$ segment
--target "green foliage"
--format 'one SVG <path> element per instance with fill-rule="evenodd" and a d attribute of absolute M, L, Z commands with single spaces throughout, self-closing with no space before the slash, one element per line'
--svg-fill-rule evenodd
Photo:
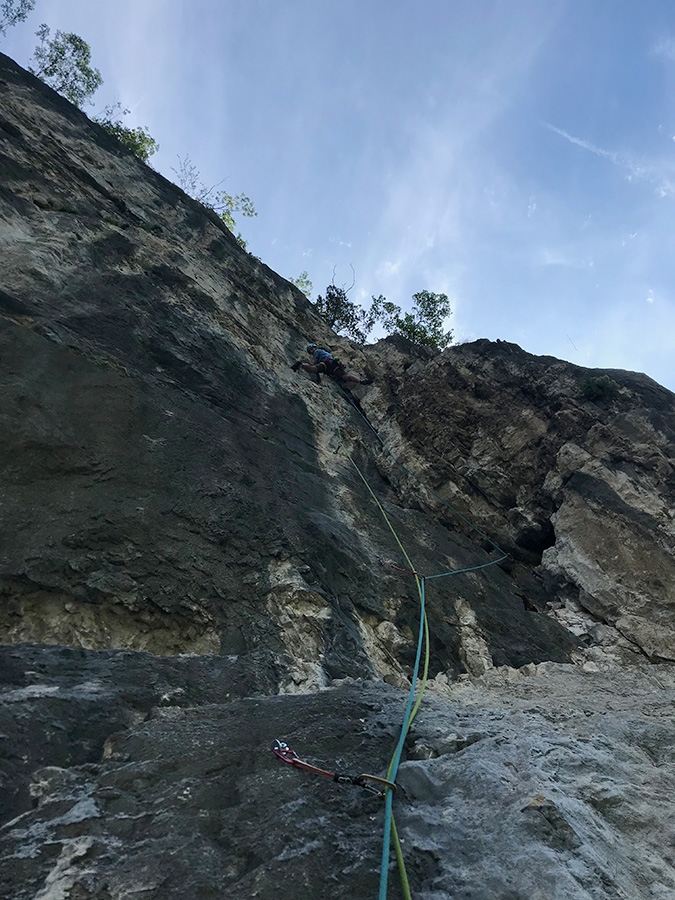
<path fill-rule="evenodd" d="M 579 394 L 582 399 L 594 402 L 611 400 L 616 396 L 619 390 L 619 385 L 606 374 L 601 376 L 591 376 L 585 379 L 580 385 Z"/>
<path fill-rule="evenodd" d="M 312 283 L 306 271 L 302 271 L 296 279 L 291 279 L 291 283 L 293 284 L 309 299 L 311 295 L 313 287 Z"/>
<path fill-rule="evenodd" d="M 452 331 L 444 331 L 443 325 L 445 320 L 451 313 L 450 302 L 445 294 L 437 294 L 423 290 L 413 295 L 413 310 L 404 314 L 399 306 L 389 301 L 382 295 L 372 298 L 372 304 L 368 311 L 348 299 L 346 290 L 331 284 L 326 289 L 325 296 L 318 296 L 313 305 L 319 314 L 333 330 L 363 344 L 375 324 L 379 322 L 388 334 L 399 334 L 418 344 L 439 349 L 447 347 L 452 342 Z"/>
<path fill-rule="evenodd" d="M 350 301 L 344 288 L 338 288 L 333 283 L 326 287 L 325 297 L 318 296 L 313 305 L 319 314 L 334 331 L 341 333 L 358 343 L 364 343 L 370 327 L 367 314 L 361 307 Z"/>
<path fill-rule="evenodd" d="M 199 171 L 187 155 L 182 160 L 179 156 L 179 168 L 171 170 L 178 176 L 177 183 L 185 192 L 208 208 L 216 212 L 224 223 L 233 234 L 242 248 L 246 249 L 246 242 L 240 232 L 235 234 L 236 225 L 235 212 L 245 217 L 254 217 L 258 215 L 252 200 L 245 194 L 232 195 L 225 191 L 218 190 L 220 182 L 211 187 L 206 187 L 201 180 Z"/>
<path fill-rule="evenodd" d="M 125 126 L 119 121 L 98 120 L 100 125 L 142 161 L 147 164 L 150 157 L 159 150 L 159 146 L 144 126 L 133 128 Z"/>
<path fill-rule="evenodd" d="M 106 107 L 102 115 L 93 119 L 111 135 L 116 138 L 128 149 L 144 162 L 148 163 L 150 157 L 159 150 L 159 146 L 149 133 L 145 127 L 129 128 L 122 123 L 122 116 L 128 115 L 130 110 L 121 108 L 119 103 L 114 106 Z"/>
<path fill-rule="evenodd" d="M 413 295 L 413 307 L 411 312 L 403 313 L 400 307 L 389 301 L 382 295 L 372 298 L 372 304 L 366 318 L 371 328 L 376 322 L 380 322 L 388 333 L 402 335 L 414 343 L 442 350 L 451 343 L 453 335 L 452 330 L 445 332 L 443 326 L 445 319 L 452 313 L 450 302 L 446 294 L 437 294 L 424 290 Z"/>
<path fill-rule="evenodd" d="M 41 24 L 36 34 L 39 40 L 33 55 L 35 67 L 28 66 L 30 71 L 77 106 L 82 107 L 102 84 L 102 77 L 99 70 L 91 67 L 91 48 L 82 38 L 75 34 L 56 31 L 54 38 L 50 38 L 50 28 L 45 24 Z"/>
<path fill-rule="evenodd" d="M 11 27 L 26 19 L 28 15 L 33 9 L 35 5 L 35 0 L 3 0 L 0 3 L 0 35 L 4 35 L 9 27 Z"/>
<path fill-rule="evenodd" d="M 197 198 L 205 205 L 217 212 L 223 222 L 234 235 L 240 246 L 246 249 L 247 243 L 239 231 L 235 235 L 236 222 L 234 213 L 240 214 L 245 217 L 254 217 L 258 215 L 252 200 L 246 194 L 231 195 L 224 191 L 217 191 L 211 196 Z"/>

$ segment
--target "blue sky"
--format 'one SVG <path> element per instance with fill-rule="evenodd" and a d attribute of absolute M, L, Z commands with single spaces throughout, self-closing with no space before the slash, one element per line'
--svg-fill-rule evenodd
<path fill-rule="evenodd" d="M 268 0 L 38 0 L 31 18 L 0 39 L 0 49 L 25 65 L 35 43 L 34 32 L 40 22 L 85 37 L 105 81 L 90 112 L 117 100 L 133 111 L 127 123 L 146 125 L 161 147 L 152 164 L 167 177 L 187 153 L 206 181 L 252 197 L 259 217 L 239 224 L 252 252 L 287 278 L 307 270 L 317 294 L 334 278 L 337 285 L 356 283 L 349 296 L 363 303 L 381 293 L 405 308 L 415 290 L 447 292 L 455 310 L 450 322 L 459 341 L 484 337 L 514 341 L 531 353 L 554 355 L 581 365 L 641 370 L 675 391 L 675 3 L 665 0 Z"/>

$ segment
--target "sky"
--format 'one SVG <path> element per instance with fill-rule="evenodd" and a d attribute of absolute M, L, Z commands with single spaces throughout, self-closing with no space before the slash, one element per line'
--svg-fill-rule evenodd
<path fill-rule="evenodd" d="M 118 101 L 131 110 L 125 124 L 146 126 L 161 147 L 150 163 L 169 179 L 187 155 L 205 183 L 250 196 L 259 216 L 238 223 L 250 251 L 289 280 L 307 271 L 315 298 L 330 283 L 351 288 L 349 298 L 366 306 L 380 293 L 406 310 L 419 290 L 448 294 L 454 311 L 448 323 L 459 342 L 485 337 L 515 342 L 528 352 L 554 356 L 583 366 L 640 370 L 675 392 L 675 4 L 670 0 L 336 0 L 39 0 L 29 18 L 0 38 L 0 50 L 26 66 L 36 41 L 34 33 L 40 23 L 83 36 L 104 79 L 88 115 Z"/>

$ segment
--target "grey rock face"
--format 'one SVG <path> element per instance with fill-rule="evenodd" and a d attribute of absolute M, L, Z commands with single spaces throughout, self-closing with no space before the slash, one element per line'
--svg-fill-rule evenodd
<path fill-rule="evenodd" d="M 429 361 L 421 357 L 412 367 L 409 358 L 384 342 L 373 349 L 389 372 L 372 407 L 370 393 L 364 404 L 372 420 L 415 472 L 423 471 L 431 487 L 511 552 L 521 565 L 534 568 L 546 587 L 544 603 L 571 596 L 603 623 L 612 625 L 641 652 L 652 659 L 675 659 L 675 396 L 643 375 L 609 370 L 616 391 L 594 401 L 584 400 L 584 386 L 599 374 L 548 357 L 535 358 L 510 343 L 481 341 L 451 348 Z M 433 494 L 424 494 L 426 503 L 440 518 L 448 515 Z"/>
<path fill-rule="evenodd" d="M 358 461 L 419 569 L 431 573 L 483 564 L 491 559 L 479 542 L 453 532 L 397 496 L 383 481 L 376 438 L 360 413 L 330 381 L 320 387 L 288 368 L 308 339 L 333 340 L 300 292 L 243 251 L 217 218 L 126 152 L 74 108 L 6 61 L 3 70 L 3 158 L 7 174 L 0 203 L 4 225 L 3 315 L 0 319 L 0 351 L 6 386 L 1 396 L 3 483 L 2 525 L 13 537 L 1 548 L 0 589 L 7 601 L 0 616 L 0 634 L 5 642 L 33 641 L 97 648 L 117 647 L 157 653 L 240 653 L 264 648 L 283 691 L 321 687 L 335 677 L 377 675 L 399 681 L 409 674 L 417 618 L 414 580 L 381 569 L 376 560 L 400 553 L 386 524 L 351 462 Z M 438 620 L 431 669 L 458 672 L 467 666 L 454 611 L 457 590 L 477 617 L 489 657 L 498 665 L 568 658 L 577 641 L 555 622 L 526 609 L 509 573 L 496 568 L 458 577 L 452 588 L 438 580 L 429 602 Z M 363 371 L 370 365 L 362 350 L 344 345 L 344 362 Z"/>
<path fill-rule="evenodd" d="M 237 896 L 337 898 L 377 896 L 383 820 L 382 800 L 357 788 L 292 768 L 276 758 L 268 749 L 275 738 L 286 739 L 303 758 L 333 772 L 383 774 L 397 736 L 405 698 L 395 687 L 361 682 L 300 696 L 245 696 L 256 681 L 248 663 L 218 658 L 162 660 L 148 654 L 24 647 L 4 650 L 6 690 L 0 698 L 3 730 L 39 716 L 45 732 L 62 727 L 65 703 L 80 745 L 30 776 L 33 807 L 6 823 L 0 832 L 1 869 L 0 896 L 20 900 L 41 896 L 125 897 L 141 892 L 152 898 Z M 395 814 L 414 897 L 429 900 L 448 897 L 476 900 L 537 897 L 558 900 L 670 897 L 675 889 L 675 868 L 672 855 L 675 724 L 673 720 L 674 678 L 671 667 L 603 675 L 547 662 L 527 672 L 503 668 L 455 685 L 434 684 L 413 726 L 398 779 Z M 22 658 L 37 670 L 19 687 L 8 669 Z M 113 732 L 104 739 L 96 709 L 108 709 Z M 398 897 L 397 874 L 392 867 L 389 896 Z"/>
<path fill-rule="evenodd" d="M 437 354 L 394 338 L 361 348 L 329 332 L 299 291 L 240 248 L 218 218 L 140 162 L 69 104 L 0 54 L 0 643 L 0 808 L 2 812 L 0 897 L 57 900 L 194 897 L 356 898 L 376 896 L 383 810 L 380 798 L 288 767 L 269 751 L 275 737 L 323 768 L 384 775 L 399 732 L 418 634 L 418 592 L 390 524 L 419 574 L 464 573 L 426 582 L 430 640 L 430 689 L 405 746 L 395 806 L 415 898 L 664 900 L 675 893 L 672 846 L 674 583 L 673 395 L 639 374 L 610 372 L 615 388 L 593 401 L 582 399 L 590 371 L 483 340 Z M 326 378 L 320 386 L 290 368 L 309 338 L 330 345 L 351 370 L 374 375 L 374 386 L 346 393 Z"/>
<path fill-rule="evenodd" d="M 398 711 L 383 709 L 392 695 L 367 685 L 303 697 L 251 697 L 254 678 L 245 685 L 246 700 L 236 699 L 252 671 L 218 657 L 164 661 L 139 653 L 115 654 L 82 650 L 69 664 L 62 650 L 23 648 L 42 667 L 40 688 L 15 688 L 4 695 L 5 723 L 18 712 L 20 691 L 29 707 L 39 708 L 46 728 L 58 728 L 64 717 L 58 706 L 67 703 L 81 740 L 90 739 L 99 752 L 88 760 L 86 749 L 72 748 L 70 758 L 36 770 L 29 785 L 35 808 L 9 822 L 2 831 L 2 897 L 35 897 L 44 887 L 72 896 L 121 897 L 144 891 L 154 897 L 255 896 L 346 896 L 347 885 L 365 897 L 377 888 L 377 830 L 372 821 L 383 808 L 380 799 L 351 786 L 343 787 L 304 774 L 279 761 L 270 751 L 272 739 L 293 733 L 293 743 L 317 759 L 357 773 L 363 763 L 378 770 L 384 766 Z M 90 716 L 95 701 L 108 707 L 111 726 L 117 716 L 120 729 L 102 741 Z M 128 717 L 148 709 L 144 721 L 129 729 Z M 344 868 L 349 873 L 339 889 L 336 875 Z M 152 709 L 150 703 L 159 697 L 163 705 Z"/>

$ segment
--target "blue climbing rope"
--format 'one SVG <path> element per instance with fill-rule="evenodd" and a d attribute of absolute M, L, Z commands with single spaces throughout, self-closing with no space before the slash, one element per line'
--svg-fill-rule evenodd
<path fill-rule="evenodd" d="M 420 611 L 419 630 L 416 654 L 412 678 L 399 739 L 388 770 L 387 780 L 395 782 L 405 740 L 413 718 L 413 705 L 423 644 L 425 615 L 425 596 L 424 579 L 417 579 L 420 598 Z M 393 792 L 387 787 L 385 801 L 385 814 L 380 877 L 379 900 L 386 900 L 391 839 L 391 832 L 393 813 Z"/>
<path fill-rule="evenodd" d="M 499 558 L 478 565 L 425 576 L 419 574 L 414 567 L 385 510 L 365 477 L 351 455 L 347 455 L 379 509 L 410 569 L 406 570 L 380 559 L 381 564 L 389 564 L 401 573 L 414 576 L 420 600 L 420 610 L 417 647 L 411 682 L 398 741 L 387 772 L 387 781 L 395 783 L 406 737 L 422 701 L 428 676 L 430 647 L 428 623 L 425 606 L 425 581 L 486 569 L 501 562 L 509 556 L 493 541 L 436 492 L 427 485 L 414 473 L 398 460 L 357 405 L 351 400 L 351 405 L 356 409 L 390 457 L 406 472 L 501 554 Z M 393 813 L 393 789 L 385 786 L 385 810 L 379 893 L 378 900 L 387 900 L 388 876 L 392 836 L 399 870 L 404 900 L 412 900 L 408 878 Z M 415 702 L 415 697 L 422 654 L 422 647 L 426 645 L 424 667 L 419 694 Z"/>

